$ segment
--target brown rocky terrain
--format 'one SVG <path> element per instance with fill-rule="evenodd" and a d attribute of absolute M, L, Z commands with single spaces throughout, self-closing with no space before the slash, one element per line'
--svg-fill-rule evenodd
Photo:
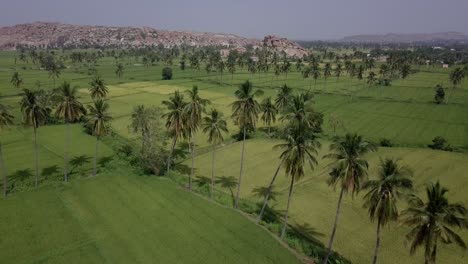
<path fill-rule="evenodd" d="M 49 47 L 57 48 L 66 47 L 131 47 L 156 46 L 161 44 L 167 47 L 178 46 L 184 44 L 190 46 L 222 46 L 228 48 L 241 48 L 249 45 L 256 46 L 261 46 L 264 44 L 279 52 L 283 51 L 289 56 L 303 57 L 308 52 L 297 44 L 286 39 L 273 36 L 267 36 L 263 41 L 255 39 L 246 38 L 230 34 L 204 33 L 177 31 L 158 30 L 150 27 L 122 27 L 100 26 L 79 25 L 45 22 L 34 22 L 36 23 L 20 24 L 13 26 L 0 28 L 0 50 L 14 50 L 19 46 L 27 46 L 44 48 Z"/>

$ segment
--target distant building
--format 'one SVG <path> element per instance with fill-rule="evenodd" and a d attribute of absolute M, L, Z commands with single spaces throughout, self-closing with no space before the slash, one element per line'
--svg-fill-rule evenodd
<path fill-rule="evenodd" d="M 220 55 L 223 57 L 228 57 L 230 50 L 228 49 L 221 49 L 220 51 Z"/>
<path fill-rule="evenodd" d="M 449 68 L 449 64 L 444 64 L 446 63 L 442 64 L 442 68 Z"/>

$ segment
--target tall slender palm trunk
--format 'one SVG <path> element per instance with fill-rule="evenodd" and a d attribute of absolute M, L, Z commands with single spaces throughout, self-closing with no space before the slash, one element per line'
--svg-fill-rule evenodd
<path fill-rule="evenodd" d="M 238 180 L 238 186 L 237 191 L 234 208 L 238 208 L 240 192 L 241 187 L 241 183 L 243 171 L 244 154 L 245 148 L 246 130 L 245 126 L 244 125 L 243 132 L 243 139 L 241 157 L 240 168 L 240 172 Z"/>
<path fill-rule="evenodd" d="M 281 167 L 282 163 L 280 163 L 280 164 L 276 170 L 274 175 L 269 185 L 267 193 L 264 199 L 264 201 L 260 212 L 258 216 L 257 215 L 256 223 L 258 223 L 260 222 L 262 218 L 267 204 L 275 181 Z"/>
<path fill-rule="evenodd" d="M 341 205 L 344 192 L 345 189 L 343 187 L 340 192 L 336 213 L 334 225 L 329 243 L 328 248 L 327 254 L 322 263 L 323 264 L 327 264 L 328 262 L 329 256 L 330 258 L 333 243 L 336 231 L 339 218 L 339 216 L 341 209 Z"/>
<path fill-rule="evenodd" d="M 289 210 L 292 195 L 294 183 L 294 176 L 291 176 L 291 182 L 289 190 L 287 206 L 285 214 L 283 226 L 280 238 L 282 240 L 284 237 L 286 232 L 287 222 Z"/>
<path fill-rule="evenodd" d="M 93 170 L 93 176 L 96 176 L 97 172 L 97 162 L 98 152 L 99 140 L 99 136 L 96 136 L 95 151 L 94 163 Z"/>
<path fill-rule="evenodd" d="M 38 177 L 39 173 L 38 164 L 38 156 L 37 139 L 37 129 L 38 128 L 34 127 L 34 147 L 35 165 L 35 188 L 37 188 L 38 184 Z"/>
<path fill-rule="evenodd" d="M 194 164 L 195 150 L 196 134 L 195 132 L 192 139 L 191 150 L 191 173 L 189 179 L 189 190 L 192 191 L 192 182 L 194 175 Z"/>
<path fill-rule="evenodd" d="M 167 172 L 170 171 L 171 162 L 174 149 L 176 144 L 177 138 L 178 137 L 174 136 L 173 143 L 172 142 L 171 147 L 167 162 Z"/>
<path fill-rule="evenodd" d="M 3 193 L 5 198 L 7 195 L 7 179 L 6 168 L 4 163 L 2 149 L 2 145 L 0 141 L 0 163 L 3 179 Z"/>
<path fill-rule="evenodd" d="M 377 236 L 375 250 L 373 260 L 373 264 L 375 264 L 377 263 L 377 259 L 380 246 L 380 239 L 381 227 L 381 223 L 379 218 L 377 225 Z"/>
<path fill-rule="evenodd" d="M 212 154 L 211 171 L 211 183 L 210 196 L 211 200 L 213 200 L 214 192 L 214 188 L 215 168 L 215 153 L 216 147 L 213 143 L 212 149 L 213 147 Z"/>
<path fill-rule="evenodd" d="M 65 152 L 64 169 L 64 181 L 67 182 L 68 180 L 68 171 L 69 147 L 69 123 L 70 122 L 66 121 L 66 137 Z"/>

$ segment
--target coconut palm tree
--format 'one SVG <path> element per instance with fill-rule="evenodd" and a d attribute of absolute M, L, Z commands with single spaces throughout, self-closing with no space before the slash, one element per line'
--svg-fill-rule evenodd
<path fill-rule="evenodd" d="M 212 146 L 211 183 L 210 198 L 213 199 L 214 188 L 215 168 L 215 155 L 216 145 L 221 144 L 224 140 L 223 133 L 228 133 L 227 124 L 223 116 L 222 112 L 218 112 L 216 109 L 212 109 L 208 114 L 208 115 L 203 118 L 202 129 L 204 133 L 208 134 L 208 141 Z"/>
<path fill-rule="evenodd" d="M 14 72 L 10 81 L 10 82 L 15 88 L 20 89 L 23 83 L 23 80 L 20 75 L 19 72 Z"/>
<path fill-rule="evenodd" d="M 124 67 L 122 63 L 118 63 L 116 67 L 116 71 L 115 72 L 119 79 L 123 76 L 124 72 Z"/>
<path fill-rule="evenodd" d="M 367 83 L 369 87 L 369 88 L 375 84 L 376 80 L 376 74 L 372 71 L 370 72 L 369 73 L 367 79 Z"/>
<path fill-rule="evenodd" d="M 20 105 L 25 125 L 32 126 L 34 131 L 34 144 L 35 166 L 35 188 L 37 188 L 38 182 L 39 171 L 38 164 L 38 159 L 37 136 L 37 131 L 40 125 L 44 124 L 48 115 L 48 111 L 47 107 L 42 104 L 38 95 L 39 95 L 40 91 L 32 91 L 28 89 L 23 89 L 24 94 L 20 102 Z"/>
<path fill-rule="evenodd" d="M 463 78 L 464 74 L 464 73 L 462 69 L 463 68 L 457 67 L 450 73 L 449 78 L 453 86 L 453 90 L 455 90 L 456 86 L 460 84 Z M 449 94 L 447 94 L 446 102 L 448 105 L 449 99 Z"/>
<path fill-rule="evenodd" d="M 376 150 L 376 146 L 370 142 L 364 141 L 362 137 L 356 134 L 346 134 L 344 138 L 335 137 L 332 144 L 330 146 L 331 153 L 324 156 L 324 158 L 332 159 L 334 167 L 330 174 L 330 177 L 328 181 L 329 185 L 336 187 L 338 185 L 341 190 L 340 191 L 336 213 L 335 220 L 328 247 L 328 252 L 322 263 L 326 264 L 331 253 L 333 243 L 338 223 L 342 200 L 344 193 L 351 193 L 353 196 L 358 193 L 361 188 L 364 179 L 367 175 L 368 163 L 363 156 L 368 152 Z"/>
<path fill-rule="evenodd" d="M 368 181 L 363 185 L 363 189 L 368 190 L 367 194 L 364 197 L 364 207 L 367 208 L 371 221 L 377 221 L 377 229 L 376 234 L 377 236 L 375 250 L 373 260 L 373 264 L 377 263 L 377 259 L 380 245 L 381 228 L 389 223 L 397 220 L 399 213 L 397 206 L 398 200 L 403 196 L 408 195 L 408 192 L 412 190 L 413 184 L 411 179 L 412 173 L 408 167 L 399 165 L 397 160 L 388 158 L 380 161 L 380 166 L 377 179 Z"/>
<path fill-rule="evenodd" d="M 95 75 L 89 84 L 90 85 L 89 90 L 91 96 L 93 100 L 98 99 L 103 99 L 107 96 L 108 92 L 108 89 L 105 84 L 103 79 L 98 75 Z"/>
<path fill-rule="evenodd" d="M 432 264 L 436 263 L 437 249 L 439 241 L 445 244 L 449 244 L 453 243 L 466 250 L 466 245 L 461 236 L 454 231 L 453 227 L 468 229 L 467 209 L 460 203 L 450 203 L 446 195 L 448 190 L 437 182 L 426 187 L 427 202 L 424 202 L 421 198 L 414 196 L 410 201 L 409 208 L 402 212 L 402 217 L 401 222 L 412 229 L 405 237 L 410 241 L 410 253 L 414 254 L 418 247 L 424 247 L 425 264 Z"/>
<path fill-rule="evenodd" d="M 238 179 L 238 186 L 235 203 L 235 208 L 238 208 L 239 199 L 243 169 L 245 145 L 246 134 L 248 128 L 253 129 L 256 127 L 257 120 L 261 109 L 259 104 L 255 98 L 263 95 L 263 90 L 254 90 L 253 86 L 251 82 L 247 80 L 239 86 L 238 90 L 235 91 L 236 101 L 231 104 L 232 108 L 232 118 L 235 124 L 239 126 L 243 134 L 243 139 L 241 157 L 239 178 Z"/>
<path fill-rule="evenodd" d="M 338 63 L 335 68 L 334 71 L 336 79 L 337 77 L 336 82 L 338 82 L 340 77 L 343 72 L 343 67 L 341 63 Z"/>
<path fill-rule="evenodd" d="M 47 69 L 49 77 L 49 79 L 52 78 L 53 80 L 53 87 L 55 90 L 55 83 L 56 79 L 60 77 L 60 73 L 61 73 L 59 68 L 56 62 L 51 62 L 50 65 L 48 65 Z"/>
<path fill-rule="evenodd" d="M 4 105 L 0 104 L 0 132 L 6 127 L 13 124 L 13 117 L 8 110 Z M 6 198 L 7 192 L 7 178 L 6 169 L 3 158 L 2 146 L 2 142 L 0 140 L 0 165 L 2 173 L 3 179 L 3 193 Z"/>
<path fill-rule="evenodd" d="M 317 163 L 316 157 L 319 144 L 315 137 L 311 136 L 310 130 L 305 123 L 297 125 L 291 125 L 286 134 L 286 142 L 276 145 L 275 148 L 282 150 L 280 157 L 281 163 L 285 170 L 286 176 L 290 176 L 291 180 L 289 188 L 288 199 L 287 205 L 284 217 L 283 226 L 280 237 L 282 240 L 285 235 L 287 224 L 289 210 L 293 191 L 294 183 L 304 176 L 305 172 L 305 168 L 308 164 L 313 169 Z"/>
<path fill-rule="evenodd" d="M 64 174 L 64 178 L 65 182 L 68 181 L 68 159 L 69 137 L 69 126 L 70 122 L 74 122 L 79 119 L 85 114 L 85 110 L 82 104 L 78 100 L 77 95 L 77 87 L 71 87 L 70 83 L 66 82 L 59 86 L 57 91 L 58 101 L 58 105 L 55 113 L 58 118 L 65 120 L 66 126 L 66 140 L 65 153 Z"/>
<path fill-rule="evenodd" d="M 292 93 L 292 88 L 291 88 L 285 84 L 282 86 L 281 86 L 278 92 L 277 97 L 275 100 L 275 105 L 277 109 L 277 110 L 282 111 L 287 107 L 290 101 Z"/>
<path fill-rule="evenodd" d="M 100 137 L 105 136 L 108 132 L 109 123 L 112 119 L 109 113 L 109 104 L 101 99 L 98 99 L 93 102 L 93 104 L 88 106 L 88 120 L 92 126 L 92 130 L 93 134 L 96 138 L 95 154 L 94 161 L 93 172 L 93 176 L 96 176 L 97 170 L 97 162 L 99 141 Z"/>
<path fill-rule="evenodd" d="M 271 124 L 276 122 L 276 116 L 278 112 L 278 110 L 273 102 L 272 103 L 271 97 L 266 97 L 262 102 L 260 107 L 261 107 L 262 114 L 261 119 L 262 120 L 264 124 L 268 126 L 268 135 L 270 135 Z"/>
<path fill-rule="evenodd" d="M 184 100 L 184 96 L 178 91 L 175 91 L 174 95 L 170 97 L 169 101 L 164 101 L 161 103 L 168 108 L 169 112 L 163 115 L 163 117 L 166 117 L 166 123 L 165 125 L 169 132 L 173 136 L 173 141 L 171 145 L 170 151 L 167 162 L 167 171 L 169 171 L 171 166 L 172 158 L 173 153 L 178 139 L 182 138 L 187 137 L 187 117 L 185 108 L 187 104 Z"/>
<path fill-rule="evenodd" d="M 319 77 L 320 78 L 321 75 L 318 65 L 313 65 L 312 68 L 312 76 L 314 80 L 314 89 L 316 88 L 316 84 Z"/>
<path fill-rule="evenodd" d="M 192 191 L 192 179 L 194 175 L 194 167 L 195 147 L 196 133 L 202 121 L 202 114 L 205 110 L 205 106 L 211 102 L 207 99 L 204 99 L 199 96 L 198 86 L 194 85 L 191 90 L 187 90 L 185 91 L 190 101 L 186 105 L 184 110 L 187 117 L 187 127 L 189 131 L 188 136 L 192 141 L 190 144 L 192 164 L 191 165 L 191 173 L 189 179 L 189 190 Z"/>
<path fill-rule="evenodd" d="M 327 80 L 331 75 L 331 72 L 332 68 L 330 63 L 326 63 L 324 69 L 325 86 L 325 88 L 326 90 Z"/>

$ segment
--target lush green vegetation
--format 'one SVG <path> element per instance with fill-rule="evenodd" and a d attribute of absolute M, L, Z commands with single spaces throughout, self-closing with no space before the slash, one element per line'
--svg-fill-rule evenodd
<path fill-rule="evenodd" d="M 212 178 L 216 189 L 232 195 L 233 205 L 237 207 L 239 198 L 252 202 L 262 203 L 264 194 L 258 195 L 259 188 L 266 187 L 280 164 L 284 167 L 275 180 L 270 204 L 282 216 L 286 213 L 283 221 L 299 231 L 312 230 L 312 237 L 325 244 L 329 239 L 340 191 L 346 189 L 350 195 L 343 197 L 341 213 L 333 248 L 355 263 L 371 262 L 374 250 L 377 224 L 371 222 L 359 191 L 360 185 L 343 187 L 339 182 L 336 193 L 327 184 L 331 168 L 337 169 L 336 177 L 360 179 L 363 185 L 367 177 L 377 178 L 379 157 L 399 158 L 414 171 L 413 183 L 416 194 L 423 194 L 425 184 L 438 180 L 450 190 L 449 195 L 450 202 L 467 200 L 464 190 L 468 183 L 466 177 L 468 158 L 468 89 L 464 83 L 461 68 L 443 69 L 430 66 L 412 66 L 405 58 L 399 65 L 378 63 L 346 55 L 335 59 L 312 57 L 307 62 L 278 59 L 269 63 L 269 70 L 247 59 L 242 66 L 232 54 L 223 63 L 211 61 L 210 57 L 200 61 L 182 56 L 166 57 L 167 53 L 153 63 L 144 54 L 137 58 L 126 55 L 105 56 L 97 60 L 97 64 L 73 61 L 77 53 L 56 51 L 55 57 L 62 57 L 66 67 L 57 75 L 52 69 L 44 70 L 29 62 L 19 60 L 14 64 L 16 53 L 0 52 L 1 85 L 0 104 L 6 105 L 15 118 L 16 125 L 2 134 L 3 151 L 9 175 L 9 191 L 15 192 L 32 186 L 34 165 L 32 128 L 22 128 L 20 107 L 18 103 L 23 95 L 19 88 L 41 87 L 50 91 L 65 79 L 78 87 L 77 99 L 90 109 L 97 109 L 99 98 L 91 99 L 89 87 L 99 86 L 94 75 L 98 73 L 109 91 L 104 97 L 112 120 L 111 130 L 95 130 L 111 120 L 104 118 L 104 123 L 87 130 L 105 143 L 99 145 L 100 167 L 104 167 L 116 150 L 129 146 L 128 154 L 142 145 L 138 159 L 163 159 L 149 166 L 153 173 L 172 169 L 185 173 L 200 182 Z M 66 149 L 64 118 L 38 128 L 40 184 L 62 180 L 65 149 L 69 150 L 71 163 L 76 156 L 76 170 L 70 169 L 70 179 L 89 175 L 96 141 L 78 123 L 70 126 L 70 143 Z M 413 263 L 423 259 L 419 250 L 415 257 L 409 257 L 409 250 L 405 245 L 405 235 L 409 229 L 392 221 L 382 229 L 379 263 Z M 343 136 L 350 132 L 359 134 L 366 140 L 394 148 L 382 148 L 377 152 L 367 154 L 363 151 L 345 163 L 342 158 L 324 159 L 324 155 L 329 154 L 329 143 L 333 136 Z M 209 133 L 202 133 L 199 127 L 207 127 L 211 121 L 202 121 L 199 109 L 187 119 L 184 113 L 190 103 L 201 102 L 200 97 L 211 102 L 205 109 L 216 109 L 223 114 L 229 132 L 223 139 L 209 140 Z M 136 125 L 138 105 L 162 107 L 150 111 L 152 118 L 166 118 L 167 135 L 155 135 L 161 142 L 145 141 L 148 134 Z M 465 258 L 456 247 L 439 245 L 438 260 L 449 263 L 463 263 Z M 341 172 L 345 166 L 338 164 L 362 164 L 362 171 L 348 174 Z M 286 95 L 284 103 L 277 100 L 278 88 L 286 83 L 292 96 Z M 428 145 L 434 146 L 436 137 L 443 137 L 446 141 L 442 150 L 429 150 Z M 435 98 L 437 84 L 444 86 L 445 98 Z M 170 81 L 160 75 L 168 65 L 173 69 Z M 191 89 L 197 84 L 199 97 L 184 92 Z M 164 125 L 155 123 L 148 126 L 157 131 L 164 130 Z M 397 201 L 400 211 L 406 207 L 405 201 Z M 146 152 L 155 150 L 162 154 L 156 157 Z M 281 160 L 279 150 L 271 150 L 275 144 L 282 148 Z M 467 231 L 459 231 L 460 236 L 467 240 Z M 198 157 L 185 161 L 189 152 Z M 286 231 L 286 224 L 279 234 L 283 238 Z M 286 142 L 282 140 L 284 131 L 288 135 Z M 216 157 L 211 152 L 217 144 Z M 276 121 L 271 117 L 279 112 Z M 187 180 L 191 190 L 193 181 Z M 96 122 L 96 111 L 91 111 Z M 334 160 L 335 167 L 327 166 Z"/>

